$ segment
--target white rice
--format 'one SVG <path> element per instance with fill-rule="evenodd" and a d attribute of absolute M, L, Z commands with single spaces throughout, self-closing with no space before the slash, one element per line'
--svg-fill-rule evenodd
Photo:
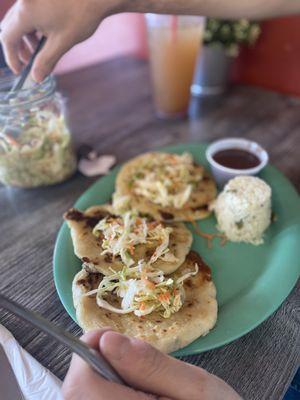
<path fill-rule="evenodd" d="M 263 243 L 263 234 L 270 224 L 271 218 L 271 187 L 259 178 L 250 176 L 238 176 L 228 182 L 224 189 L 219 195 L 213 206 L 218 224 L 218 228 L 230 241 L 237 242 L 245 242 L 257 245 Z"/>

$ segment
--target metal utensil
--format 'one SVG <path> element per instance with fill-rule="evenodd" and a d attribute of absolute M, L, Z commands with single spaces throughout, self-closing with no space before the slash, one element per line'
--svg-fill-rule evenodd
<path fill-rule="evenodd" d="M 37 55 L 40 51 L 44 45 L 46 41 L 46 37 L 44 35 L 40 40 L 37 47 L 31 57 L 27 65 L 25 66 L 20 75 L 16 80 L 14 84 L 11 89 L 5 97 L 6 102 L 7 101 L 16 96 L 16 95 L 22 88 L 30 73 L 32 66 Z M 0 132 L 0 138 L 4 139 L 6 142 L 10 143 L 14 141 L 12 137 L 8 134 L 6 133 L 8 124 L 6 121 L 6 125 L 4 127 L 2 132 Z"/>
<path fill-rule="evenodd" d="M 69 333 L 56 326 L 41 316 L 29 310 L 15 302 L 0 294 L 0 307 L 5 309 L 33 325 L 59 342 L 63 344 L 89 364 L 93 369 L 103 377 L 108 380 L 119 384 L 126 385 L 122 379 L 100 353 L 90 347 Z"/>
<path fill-rule="evenodd" d="M 6 98 L 8 100 L 13 96 L 15 96 L 17 92 L 21 90 L 25 82 L 29 75 L 35 59 L 37 55 L 40 51 L 44 45 L 46 41 L 46 37 L 44 35 L 40 40 L 38 44 L 27 65 L 25 66 L 20 75 L 16 80 L 13 86 L 7 95 Z"/>
<path fill-rule="evenodd" d="M 3 348 L 0 344 L 0 376 L 1 398 L 3 400 L 25 400 L 11 366 L 9 361 Z"/>

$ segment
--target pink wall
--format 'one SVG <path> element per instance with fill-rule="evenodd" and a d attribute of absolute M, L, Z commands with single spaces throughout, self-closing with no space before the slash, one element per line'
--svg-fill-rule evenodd
<path fill-rule="evenodd" d="M 120 55 L 129 54 L 142 55 L 144 48 L 143 20 L 139 14 L 120 14 L 108 18 L 101 24 L 93 36 L 83 43 L 76 46 L 68 52 L 58 64 L 57 69 L 58 73 L 78 68 Z"/>
<path fill-rule="evenodd" d="M 10 5 L 14 3 L 14 1 L 12 0 L 1 0 L 0 7 L 0 18 L 2 18 L 7 9 L 11 6 Z"/>

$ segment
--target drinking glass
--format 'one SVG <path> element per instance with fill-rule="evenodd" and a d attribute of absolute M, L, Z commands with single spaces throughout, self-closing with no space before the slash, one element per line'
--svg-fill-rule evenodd
<path fill-rule="evenodd" d="M 157 115 L 164 118 L 176 118 L 186 116 L 190 98 L 190 88 L 192 83 L 197 57 L 201 48 L 204 24 L 204 17 L 198 16 L 174 16 L 168 15 L 146 14 L 151 72 L 153 91 L 153 97 Z"/>

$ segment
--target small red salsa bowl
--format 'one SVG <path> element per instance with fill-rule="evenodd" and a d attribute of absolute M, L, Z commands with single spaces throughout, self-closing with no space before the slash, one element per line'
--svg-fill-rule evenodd
<path fill-rule="evenodd" d="M 256 175 L 268 164 L 269 158 L 268 153 L 257 143 L 249 140 L 237 138 L 227 138 L 229 139 L 224 139 L 213 142 L 207 149 L 206 153 L 206 157 L 211 167 L 212 173 L 218 185 L 222 187 L 224 185 L 231 179 L 237 176 L 244 175 Z"/>

